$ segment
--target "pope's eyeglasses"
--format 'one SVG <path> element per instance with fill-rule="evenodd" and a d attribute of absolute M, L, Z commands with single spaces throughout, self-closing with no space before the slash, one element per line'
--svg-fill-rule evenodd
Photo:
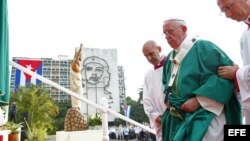
<path fill-rule="evenodd" d="M 172 35 L 176 29 L 180 28 L 182 26 L 180 25 L 175 28 L 167 30 L 164 31 L 164 35 Z"/>

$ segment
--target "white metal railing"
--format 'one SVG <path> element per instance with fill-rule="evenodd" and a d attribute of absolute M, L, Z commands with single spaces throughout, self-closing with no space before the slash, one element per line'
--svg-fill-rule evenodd
<path fill-rule="evenodd" d="M 140 127 L 145 130 L 151 133 L 155 134 L 155 131 L 152 129 L 142 124 L 128 118 L 124 116 L 109 108 L 108 107 L 108 102 L 104 99 L 101 100 L 101 104 L 99 105 L 91 101 L 76 93 L 70 90 L 65 88 L 54 82 L 48 79 L 43 77 L 44 76 L 39 75 L 32 71 L 14 62 L 10 61 L 9 60 L 10 65 L 30 75 L 35 78 L 60 90 L 90 105 L 102 111 L 102 117 L 103 137 L 103 141 L 109 141 L 108 130 L 108 118 L 107 114 L 109 113 L 114 116 Z"/>

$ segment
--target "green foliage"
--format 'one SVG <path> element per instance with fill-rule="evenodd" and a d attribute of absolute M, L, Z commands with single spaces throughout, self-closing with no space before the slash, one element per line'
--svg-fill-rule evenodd
<path fill-rule="evenodd" d="M 54 103 L 59 107 L 59 113 L 55 118 L 55 129 L 57 130 L 49 131 L 48 134 L 53 135 L 55 134 L 55 131 L 59 131 L 64 130 L 64 122 L 66 114 L 68 110 L 69 109 L 73 106 L 71 106 L 71 101 L 69 100 L 67 101 L 62 102 L 58 102 Z"/>
<path fill-rule="evenodd" d="M 88 126 L 92 126 L 101 125 L 102 123 L 101 115 L 98 113 L 97 113 L 89 117 L 88 118 L 88 123 L 87 121 Z"/>
<path fill-rule="evenodd" d="M 131 105 L 130 118 L 140 123 L 147 122 L 148 124 L 149 120 L 147 116 L 144 111 L 143 104 L 141 104 L 139 100 L 135 101 L 132 99 L 130 98 L 132 97 L 128 97 L 126 98 L 127 104 L 127 105 Z M 124 112 L 123 113 L 124 115 Z"/>
<path fill-rule="evenodd" d="M 7 122 L 6 125 L 7 130 L 10 130 L 11 132 L 11 134 L 19 133 L 19 129 L 20 129 L 23 123 L 24 122 L 20 123 L 16 123 L 12 121 L 11 122 Z"/>
<path fill-rule="evenodd" d="M 36 128 L 33 128 L 28 125 L 27 121 L 25 121 L 26 124 L 29 130 L 27 132 L 26 130 L 27 136 L 28 138 L 23 141 L 44 141 L 46 137 L 46 129 L 44 128 L 38 128 L 40 127 Z"/>
<path fill-rule="evenodd" d="M 45 136 L 47 131 L 49 130 L 53 130 L 54 128 L 54 122 L 55 124 L 54 117 L 59 113 L 59 109 L 58 108 L 54 103 L 54 101 L 48 96 L 49 92 L 45 89 L 38 85 L 35 85 L 31 84 L 25 87 L 19 87 L 19 89 L 17 93 L 12 93 L 11 96 L 11 100 L 9 101 L 15 102 L 18 110 L 18 117 L 21 117 L 21 114 L 26 113 L 27 113 L 27 124 L 30 125 L 30 129 L 28 133 L 29 134 L 28 136 L 36 135 L 35 139 L 36 138 L 40 138 L 38 136 L 44 137 Z"/>
<path fill-rule="evenodd" d="M 138 103 L 138 102 L 133 100 L 132 98 L 128 96 L 127 98 L 126 96 L 127 105 L 137 105 Z"/>
<path fill-rule="evenodd" d="M 131 115 L 130 113 L 131 118 L 140 123 L 146 122 L 149 123 L 149 120 L 147 116 L 144 111 L 143 105 L 138 103 L 137 104 L 132 106 L 131 111 Z"/>
<path fill-rule="evenodd" d="M 119 118 L 115 118 L 114 121 L 114 125 L 118 127 L 120 125 L 126 125 L 126 122 L 123 120 Z"/>

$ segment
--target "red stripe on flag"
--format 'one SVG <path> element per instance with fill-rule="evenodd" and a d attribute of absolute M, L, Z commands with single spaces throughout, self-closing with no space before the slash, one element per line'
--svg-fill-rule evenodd
<path fill-rule="evenodd" d="M 18 60 L 18 64 L 19 64 L 28 69 L 29 69 L 34 72 L 36 71 L 42 62 L 41 60 Z M 26 78 L 26 80 L 30 80 L 31 78 L 31 76 L 29 74 L 25 73 L 24 74 Z"/>

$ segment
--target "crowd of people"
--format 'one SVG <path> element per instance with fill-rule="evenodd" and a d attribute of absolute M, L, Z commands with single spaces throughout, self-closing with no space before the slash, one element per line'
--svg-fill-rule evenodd
<path fill-rule="evenodd" d="M 109 137 L 110 139 L 123 140 L 127 141 L 129 140 L 146 141 L 156 141 L 155 135 L 137 126 L 132 125 L 122 126 L 124 125 L 120 125 L 118 126 L 113 126 L 109 127 Z M 146 126 L 149 126 L 149 124 L 147 123 L 142 123 Z"/>
<path fill-rule="evenodd" d="M 243 61 L 243 67 L 241 68 L 231 60 L 231 58 L 217 45 L 211 41 L 194 37 L 188 34 L 188 27 L 186 19 L 172 15 L 173 17 L 166 19 L 163 23 L 162 30 L 166 40 L 172 50 L 167 55 L 161 54 L 161 47 L 153 40 L 149 40 L 144 43 L 141 51 L 149 63 L 153 65 L 152 69 L 148 70 L 145 75 L 143 86 L 143 103 L 145 112 L 149 118 L 151 127 L 156 131 L 156 141 L 224 141 L 224 125 L 241 125 L 250 123 L 250 0 L 217 0 L 217 4 L 221 11 L 226 17 L 246 24 L 246 29 L 243 33 L 240 43 L 241 56 Z M 241 119 L 245 116 L 244 123 Z"/>

